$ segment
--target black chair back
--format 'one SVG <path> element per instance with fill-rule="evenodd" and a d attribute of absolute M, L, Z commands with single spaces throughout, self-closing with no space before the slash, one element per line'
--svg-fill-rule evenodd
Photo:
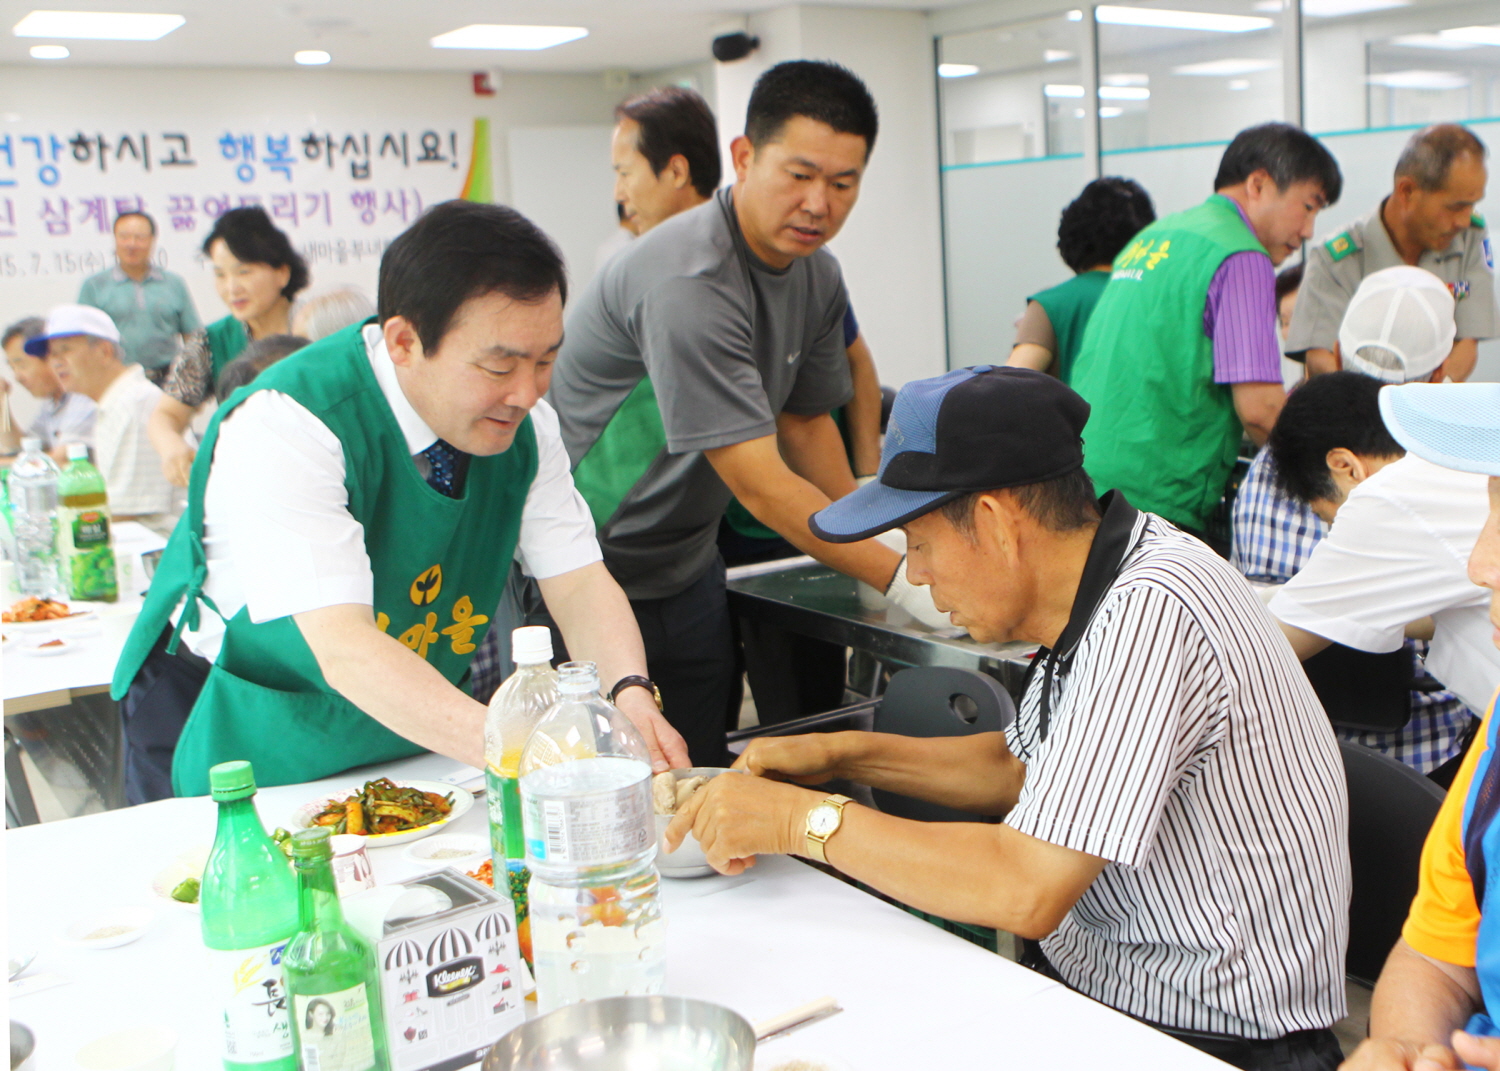
<path fill-rule="evenodd" d="M 1340 746 L 1348 784 L 1349 802 L 1349 842 L 1352 873 L 1352 894 L 1346 969 L 1349 978 L 1372 987 L 1399 936 L 1417 887 L 1421 848 L 1446 795 L 1439 786 L 1413 769 L 1366 747 L 1341 741 Z"/>
<path fill-rule="evenodd" d="M 1393 652 L 1376 654 L 1359 651 L 1337 643 L 1303 662 L 1304 669 L 1331 722 L 1338 727 L 1364 731 L 1393 732 L 1405 726 L 1411 717 L 1411 694 L 1415 681 L 1415 659 L 1409 647 L 1404 646 Z"/>
<path fill-rule="evenodd" d="M 1016 707 L 1001 683 L 980 672 L 950 667 L 914 667 L 894 674 L 874 714 L 873 731 L 924 738 L 973 735 L 977 733 L 1003 731 L 1014 721 Z M 905 818 L 926 821 L 979 821 L 976 815 L 879 789 L 872 791 L 875 802 L 881 811 Z"/>

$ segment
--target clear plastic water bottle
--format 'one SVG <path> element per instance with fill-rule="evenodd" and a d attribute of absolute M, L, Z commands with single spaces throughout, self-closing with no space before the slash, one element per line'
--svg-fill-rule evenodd
<path fill-rule="evenodd" d="M 526 861 L 519 783 L 522 753 L 532 731 L 560 697 L 558 675 L 551 665 L 553 652 L 550 628 L 529 625 L 512 631 L 512 655 L 516 668 L 490 699 L 485 729 L 486 782 L 493 869 L 496 891 L 509 891 L 514 906 L 519 944 L 528 965 L 533 964 L 527 891 L 530 874 Z"/>
<path fill-rule="evenodd" d="M 28 437 L 22 440 L 22 451 L 12 466 L 7 480 L 16 551 L 16 586 L 21 595 L 48 598 L 58 595 L 62 589 L 57 553 L 59 468 L 42 448 L 41 439 Z"/>
<path fill-rule="evenodd" d="M 591 662 L 571 662 L 559 667 L 561 698 L 534 729 L 522 754 L 520 783 L 528 864 L 533 874 L 529 886 L 531 928 L 539 1009 L 545 1012 L 567 1004 L 611 996 L 655 994 L 664 988 L 664 935 L 655 858 L 656 838 L 650 791 L 651 766 L 647 744 L 627 718 L 599 694 L 597 667 Z"/>

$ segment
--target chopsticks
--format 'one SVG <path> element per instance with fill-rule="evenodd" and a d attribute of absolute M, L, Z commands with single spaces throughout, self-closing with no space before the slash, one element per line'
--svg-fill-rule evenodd
<path fill-rule="evenodd" d="M 752 1024 L 757 1042 L 767 1041 L 843 1011 L 836 999 L 830 996 L 825 996 L 781 1014 L 764 1019 Z"/>

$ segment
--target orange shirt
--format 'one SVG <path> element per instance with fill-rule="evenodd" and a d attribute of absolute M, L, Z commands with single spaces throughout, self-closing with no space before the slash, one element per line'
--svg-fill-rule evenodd
<path fill-rule="evenodd" d="M 1423 847 L 1419 884 L 1402 935 L 1412 948 L 1425 955 L 1458 966 L 1475 967 L 1480 914 L 1465 861 L 1463 820 L 1477 767 L 1488 752 L 1489 731 L 1496 703 L 1494 698 Z"/>

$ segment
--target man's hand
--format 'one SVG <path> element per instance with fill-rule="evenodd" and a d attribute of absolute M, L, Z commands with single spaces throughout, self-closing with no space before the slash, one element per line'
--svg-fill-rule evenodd
<path fill-rule="evenodd" d="M 840 776 L 840 762 L 847 733 L 812 733 L 804 735 L 753 739 L 732 767 L 757 776 L 810 785 L 821 784 Z"/>
<path fill-rule="evenodd" d="M 184 488 L 188 486 L 196 451 L 184 441 L 179 438 L 167 452 L 162 454 L 162 471 L 167 480 L 175 486 Z"/>
<path fill-rule="evenodd" d="M 1340 1065 L 1340 1071 L 1461 1071 L 1462 1066 L 1452 1050 L 1443 1046 L 1385 1039 L 1369 1038 L 1362 1042 L 1349 1059 Z"/>
<path fill-rule="evenodd" d="M 634 687 L 621 691 L 616 704 L 642 734 L 650 748 L 653 772 L 659 773 L 671 768 L 683 768 L 691 765 L 686 744 L 682 736 L 665 718 L 657 708 L 653 696 L 643 688 Z"/>
<path fill-rule="evenodd" d="M 670 850 L 675 850 L 691 829 L 709 864 L 722 874 L 738 874 L 753 865 L 758 854 L 792 854 L 805 848 L 806 813 L 826 798 L 825 794 L 764 778 L 734 774 L 720 774 L 693 795 L 668 826 L 665 835 Z"/>
<path fill-rule="evenodd" d="M 1451 1037 L 1454 1052 L 1463 1063 L 1487 1071 L 1500 1071 L 1500 1038 L 1484 1037 L 1469 1034 L 1463 1031 L 1455 1031 Z M 1421 1067 L 1418 1071 L 1427 1071 L 1426 1067 Z M 1442 1067 L 1447 1065 L 1436 1065 Z"/>

